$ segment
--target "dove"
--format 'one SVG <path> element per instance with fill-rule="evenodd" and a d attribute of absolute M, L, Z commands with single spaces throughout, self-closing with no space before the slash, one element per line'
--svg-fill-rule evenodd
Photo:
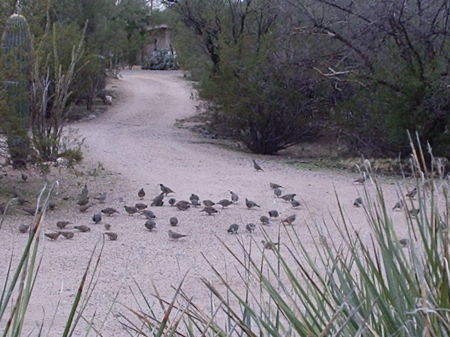
<path fill-rule="evenodd" d="M 147 208 L 148 206 L 146 204 L 142 203 L 136 203 L 135 206 L 135 208 L 139 210 L 140 211 L 141 211 Z"/>
<path fill-rule="evenodd" d="M 118 234 L 114 232 L 105 232 L 104 235 L 105 235 L 110 239 L 108 240 L 113 241 L 117 240 L 118 236 Z"/>
<path fill-rule="evenodd" d="M 249 201 L 246 197 L 245 202 L 248 209 L 251 209 L 255 207 L 259 207 L 260 209 L 260 206 L 254 202 L 250 200 Z"/>
<path fill-rule="evenodd" d="M 21 178 L 23 182 L 26 182 L 28 178 L 28 177 L 25 173 L 21 173 Z"/>
<path fill-rule="evenodd" d="M 153 220 L 147 220 L 144 225 L 149 231 L 152 231 L 155 227 L 156 229 L 156 222 Z"/>
<path fill-rule="evenodd" d="M 105 223 L 104 226 L 105 230 L 109 231 L 111 228 L 111 224 L 107 223 Z"/>
<path fill-rule="evenodd" d="M 85 198 L 80 198 L 77 203 L 80 206 L 84 206 L 88 204 L 89 202 L 89 198 L 87 197 Z"/>
<path fill-rule="evenodd" d="M 171 193 L 176 193 L 173 190 L 168 187 L 163 185 L 164 184 L 159 184 L 162 192 L 163 194 L 167 195 Z"/>
<path fill-rule="evenodd" d="M 50 233 L 44 233 L 45 236 L 51 240 L 55 240 L 59 237 L 60 233 L 61 232 L 54 232 Z"/>
<path fill-rule="evenodd" d="M 68 221 L 57 221 L 56 226 L 60 229 L 65 229 L 66 226 L 72 223 Z"/>
<path fill-rule="evenodd" d="M 201 206 L 201 205 L 198 199 L 192 199 L 191 202 L 192 206 L 197 207 Z"/>
<path fill-rule="evenodd" d="M 101 210 L 101 213 L 105 214 L 109 216 L 111 216 L 115 213 L 119 213 L 116 209 L 111 207 L 107 207 L 107 208 Z"/>
<path fill-rule="evenodd" d="M 90 227 L 84 225 L 80 225 L 78 226 L 74 226 L 74 229 L 76 229 L 80 231 L 81 232 L 89 232 L 91 230 Z"/>
<path fill-rule="evenodd" d="M 414 188 L 414 189 L 410 191 L 407 194 L 406 192 L 406 197 L 411 198 L 409 199 L 414 199 L 414 198 L 417 193 L 417 188 Z"/>
<path fill-rule="evenodd" d="M 270 182 L 269 185 L 271 189 L 279 189 L 284 188 L 284 187 L 278 184 Z"/>
<path fill-rule="evenodd" d="M 160 194 L 154 198 L 153 199 L 151 205 L 151 206 L 155 206 L 159 207 L 163 206 L 164 193 L 162 193 Z"/>
<path fill-rule="evenodd" d="M 174 205 L 176 206 L 178 210 L 183 211 L 184 211 L 190 208 L 190 203 L 186 201 L 182 200 L 180 201 L 179 201 Z"/>
<path fill-rule="evenodd" d="M 266 216 L 262 216 L 261 215 L 260 220 L 263 226 L 264 225 L 269 225 L 269 218 Z"/>
<path fill-rule="evenodd" d="M 362 177 L 361 177 L 357 179 L 356 178 L 353 182 L 353 184 L 364 184 L 366 180 L 365 176 L 364 176 Z"/>
<path fill-rule="evenodd" d="M 292 225 L 294 221 L 295 223 L 296 217 L 296 215 L 292 215 L 282 220 L 282 223 L 285 224 Z"/>
<path fill-rule="evenodd" d="M 264 241 L 266 240 L 262 240 L 261 242 L 263 246 L 264 249 L 268 249 L 273 250 L 279 245 L 279 243 L 269 242 Z"/>
<path fill-rule="evenodd" d="M 137 194 L 140 199 L 142 200 L 145 196 L 146 195 L 144 190 L 142 187 L 138 192 L 138 194 Z"/>
<path fill-rule="evenodd" d="M 126 206 L 125 204 L 124 208 L 126 212 L 130 215 L 132 215 L 138 212 L 137 208 L 129 206 Z"/>
<path fill-rule="evenodd" d="M 219 213 L 218 212 L 214 207 L 210 206 L 207 206 L 203 208 L 200 212 L 204 212 L 208 214 L 209 215 L 211 215 L 215 213 Z"/>
<path fill-rule="evenodd" d="M 152 212 L 154 211 L 149 210 L 145 210 L 142 212 L 142 216 L 143 215 L 148 219 L 152 219 L 156 218 L 156 215 Z"/>
<path fill-rule="evenodd" d="M 174 232 L 171 230 L 168 231 L 169 238 L 173 240 L 177 240 L 184 237 L 187 237 L 188 235 L 181 234 Z"/>
<path fill-rule="evenodd" d="M 72 239 L 74 237 L 74 233 L 69 231 L 60 231 L 59 233 L 66 239 Z"/>
<path fill-rule="evenodd" d="M 357 197 L 359 198 L 356 198 L 353 204 L 354 207 L 361 207 L 361 206 L 363 202 L 362 198 L 361 197 Z"/>
<path fill-rule="evenodd" d="M 231 234 L 236 234 L 238 233 L 239 225 L 235 224 L 231 224 L 227 231 L 227 232 Z"/>
<path fill-rule="evenodd" d="M 282 190 L 278 188 L 275 188 L 273 191 L 275 196 L 279 198 L 279 196 L 280 198 L 282 194 Z"/>
<path fill-rule="evenodd" d="M 404 204 L 403 205 L 403 200 L 398 201 L 393 207 L 392 210 L 401 210 L 403 208 Z"/>
<path fill-rule="evenodd" d="M 30 227 L 30 225 L 22 224 L 20 225 L 19 225 L 18 229 L 20 233 L 27 233 Z"/>
<path fill-rule="evenodd" d="M 230 206 L 232 203 L 233 205 L 233 202 L 227 199 L 222 199 L 224 200 L 220 200 L 220 201 L 216 203 L 222 206 L 222 208 L 224 208 Z"/>
<path fill-rule="evenodd" d="M 268 212 L 269 216 L 271 217 L 269 218 L 277 218 L 279 216 L 279 212 L 276 210 L 272 210 Z"/>
<path fill-rule="evenodd" d="M 291 202 L 291 206 L 294 208 L 301 206 L 301 203 L 298 201 L 294 199 L 292 199 Z"/>
<path fill-rule="evenodd" d="M 256 171 L 264 171 L 261 166 L 257 163 L 256 162 L 255 160 L 251 160 L 253 161 L 253 166 Z"/>
<path fill-rule="evenodd" d="M 281 199 L 283 199 L 285 201 L 289 202 L 293 200 L 295 198 L 296 194 L 287 194 L 282 196 L 281 195 Z"/>
<path fill-rule="evenodd" d="M 173 226 L 177 226 L 178 222 L 178 219 L 175 217 L 171 217 L 169 221 L 170 225 Z"/>
<path fill-rule="evenodd" d="M 93 215 L 92 219 L 95 224 L 99 224 L 102 220 L 102 217 L 100 213 L 97 213 Z"/>
<path fill-rule="evenodd" d="M 251 233 L 256 229 L 256 225 L 253 223 L 248 223 L 246 226 L 246 228 L 247 232 Z"/>
<path fill-rule="evenodd" d="M 170 198 L 168 201 L 168 202 L 170 206 L 174 206 L 176 203 L 176 199 L 174 198 Z"/>
<path fill-rule="evenodd" d="M 239 199 L 238 193 L 237 195 L 235 192 L 231 191 L 229 191 L 231 195 L 231 200 L 235 203 L 237 203 Z"/>
<path fill-rule="evenodd" d="M 191 194 L 190 198 L 188 199 L 192 202 L 194 200 L 200 201 L 198 200 L 200 200 L 199 196 L 195 194 Z"/>
<path fill-rule="evenodd" d="M 85 213 L 91 206 L 92 208 L 92 204 L 87 204 L 89 205 L 79 206 L 79 210 L 81 213 Z"/>
<path fill-rule="evenodd" d="M 204 206 L 211 207 L 215 205 L 216 204 L 212 201 L 210 200 L 203 200 L 203 202 Z"/>
<path fill-rule="evenodd" d="M 94 198 L 96 200 L 100 202 L 98 203 L 104 203 L 106 199 L 107 195 L 107 194 L 108 193 L 105 192 L 97 194 Z"/>

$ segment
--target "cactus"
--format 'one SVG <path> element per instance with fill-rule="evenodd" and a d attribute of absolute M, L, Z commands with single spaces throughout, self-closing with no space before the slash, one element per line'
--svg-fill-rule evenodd
<path fill-rule="evenodd" d="M 8 105 L 11 109 L 8 116 L 4 117 L 5 122 L 4 127 L 7 138 L 8 148 L 14 166 L 24 166 L 30 150 L 30 140 L 28 136 L 28 129 L 30 118 L 30 89 L 32 65 L 32 44 L 30 30 L 26 19 L 22 15 L 12 14 L 7 21 L 0 45 L 1 49 L 1 62 L 2 74 L 1 83 L 6 93 Z"/>

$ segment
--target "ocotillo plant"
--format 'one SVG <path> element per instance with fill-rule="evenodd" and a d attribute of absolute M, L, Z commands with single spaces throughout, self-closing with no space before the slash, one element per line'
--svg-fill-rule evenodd
<path fill-rule="evenodd" d="M 11 158 L 13 165 L 17 167 L 24 166 L 30 149 L 30 141 L 27 133 L 29 124 L 30 110 L 30 89 L 32 62 L 32 44 L 30 30 L 26 19 L 22 15 L 14 14 L 8 19 L 0 44 L 1 48 L 1 67 L 3 72 L 0 79 L 2 88 L 6 93 L 6 99 L 10 109 L 4 113 L 2 126 L 7 136 L 7 142 Z"/>

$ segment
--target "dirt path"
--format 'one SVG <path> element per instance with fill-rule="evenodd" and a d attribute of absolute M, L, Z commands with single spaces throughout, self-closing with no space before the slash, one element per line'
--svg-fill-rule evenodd
<path fill-rule="evenodd" d="M 95 189 L 104 188 L 108 193 L 107 206 L 117 207 L 123 214 L 106 220 L 120 236 L 117 242 L 107 242 L 97 286 L 87 313 L 96 311 L 98 322 L 104 318 L 117 292 L 122 289 L 118 301 L 130 306 L 135 306 L 129 287 L 135 279 L 149 295 L 152 291 L 152 284 L 156 285 L 163 296 L 169 298 L 185 273 L 189 271 L 185 286 L 186 293 L 194 296 L 194 301 L 206 306 L 210 302 L 200 281 L 201 275 L 214 280 L 212 270 L 204 263 L 203 254 L 220 270 L 231 270 L 232 259 L 218 242 L 217 235 L 234 249 L 239 250 L 236 237 L 225 233 L 231 223 L 241 224 L 241 234 L 237 236 L 247 242 L 252 238 L 244 229 L 246 222 L 259 223 L 259 217 L 272 209 L 278 209 L 284 216 L 297 214 L 296 228 L 308 247 L 313 247 L 306 224 L 328 218 L 329 214 L 338 215 L 333 187 L 337 191 L 356 227 L 360 228 L 363 236 L 369 235 L 364 219 L 364 210 L 351 207 L 362 188 L 351 183 L 356 176 L 328 171 L 313 171 L 293 168 L 276 156 L 259 156 L 236 152 L 207 143 L 197 135 L 174 126 L 175 120 L 195 114 L 195 102 L 190 99 L 190 84 L 183 79 L 181 72 L 162 72 L 126 71 L 118 83 L 121 99 L 107 112 L 96 119 L 74 125 L 86 139 L 87 148 L 86 161 L 92 163 L 101 162 L 107 169 L 121 174 L 120 188 L 111 190 L 106 183 Z M 73 241 L 50 242 L 44 241 L 46 255 L 32 302 L 31 317 L 38 322 L 44 306 L 49 316 L 58 300 L 62 298 L 61 307 L 56 318 L 55 329 L 51 336 L 59 333 L 90 252 L 101 236 L 103 226 L 94 226 L 90 234 L 77 236 Z M 123 205 L 138 202 L 137 191 L 143 186 L 147 193 L 146 202 L 159 193 L 159 183 L 166 184 L 176 192 L 174 198 L 187 200 L 192 192 L 204 199 L 218 200 L 229 198 L 229 189 L 238 193 L 241 199 L 238 205 L 225 209 L 215 216 L 207 216 L 195 209 L 182 212 L 168 206 L 153 209 L 157 216 L 158 229 L 151 233 L 144 229 L 142 217 L 124 215 Z M 286 193 L 296 193 L 303 206 L 295 210 L 287 203 L 273 197 L 268 182 L 275 182 L 286 187 Z M 168 240 L 168 218 L 176 215 L 181 223 L 176 231 L 190 235 L 187 239 L 176 242 Z M 104 328 L 105 336 L 124 336 L 125 334 L 111 314 Z M 106 205 L 97 205 L 91 213 L 80 217 L 79 213 L 68 214 L 69 220 L 89 224 L 93 212 L 98 211 Z M 261 205 L 261 210 L 247 210 L 244 203 L 245 196 Z M 278 231 L 278 221 L 265 228 L 275 241 Z M 392 203 L 397 199 L 393 186 L 386 185 L 388 202 Z M 254 157 L 263 167 L 265 172 L 254 172 L 251 162 Z M 258 244 L 263 237 L 259 227 L 252 236 Z M 116 305 L 113 312 L 122 311 L 123 307 Z M 240 283 L 230 272 L 231 282 Z M 95 186 L 95 178 L 87 182 Z"/>

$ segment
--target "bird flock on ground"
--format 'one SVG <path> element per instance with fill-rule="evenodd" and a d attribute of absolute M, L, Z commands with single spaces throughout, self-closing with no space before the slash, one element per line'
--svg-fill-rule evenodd
<path fill-rule="evenodd" d="M 239 203 L 240 198 L 238 194 L 230 190 L 230 199 L 223 199 L 216 202 L 208 199 L 200 201 L 200 197 L 192 192 L 188 200 L 177 200 L 172 196 L 176 193 L 169 187 L 159 183 L 161 192 L 151 199 L 150 207 L 163 207 L 166 200 L 170 207 L 176 208 L 180 211 L 186 211 L 192 208 L 200 209 L 199 213 L 204 213 L 209 216 L 213 216 L 222 210 L 233 206 Z M 138 215 L 146 218 L 143 227 L 149 231 L 153 231 L 157 226 L 155 213 L 143 201 L 146 196 L 146 191 L 142 188 L 136 193 L 139 200 L 135 205 L 124 205 L 124 211 L 130 216 Z M 86 233 L 92 229 L 86 225 L 74 225 L 68 221 L 56 221 L 56 230 L 43 233 L 50 240 L 56 240 L 60 237 L 70 240 L 75 236 L 75 232 Z M 299 208 L 302 204 L 295 198 L 298 194 L 292 193 L 285 193 L 285 188 L 277 183 L 270 182 L 269 186 L 275 197 L 291 204 L 292 208 Z M 295 213 L 281 219 L 279 210 L 272 209 L 259 218 L 260 225 L 268 226 L 272 220 L 278 220 L 284 225 L 293 225 L 296 220 Z M 85 184 L 77 200 L 77 205 L 80 212 L 85 213 L 92 205 L 87 184 Z M 105 217 L 111 217 L 121 213 L 116 208 L 110 207 L 105 207 L 98 213 L 94 213 L 91 219 L 94 224 L 101 224 Z M 112 241 L 118 240 L 118 233 L 111 231 L 111 224 L 105 222 L 103 235 Z M 168 236 L 170 240 L 178 240 L 189 236 L 169 229 Z M 107 197 L 106 192 L 102 192 L 91 198 L 101 204 L 105 204 Z M 262 207 L 254 201 L 245 197 L 245 205 L 248 210 Z M 226 231 L 231 234 L 238 234 L 241 227 L 236 223 L 232 223 Z M 170 228 L 178 227 L 179 222 L 177 216 L 171 216 L 168 222 Z M 42 209 L 22 207 L 23 211 L 29 215 L 34 215 Z M 246 223 L 245 232 L 253 233 L 258 225 L 254 223 Z M 264 249 L 272 249 L 278 244 L 261 240 Z M 357 197 L 353 203 L 353 207 L 360 207 L 364 204 L 362 197 Z M 365 174 L 352 182 L 355 184 L 364 184 L 367 180 Z M 18 229 L 21 234 L 29 231 L 30 225 L 21 224 Z M 407 198 L 413 199 L 417 193 L 417 187 L 405 194 Z M 394 205 L 393 210 L 401 210 L 405 203 L 401 200 Z M 253 167 L 257 172 L 265 170 L 253 159 Z M 16 195 L 18 205 L 24 205 L 29 202 Z M 420 210 L 414 208 L 408 211 L 410 215 L 417 216 Z M 56 209 L 56 204 L 50 202 L 49 209 Z M 24 173 L 21 180 L 26 181 Z"/>

